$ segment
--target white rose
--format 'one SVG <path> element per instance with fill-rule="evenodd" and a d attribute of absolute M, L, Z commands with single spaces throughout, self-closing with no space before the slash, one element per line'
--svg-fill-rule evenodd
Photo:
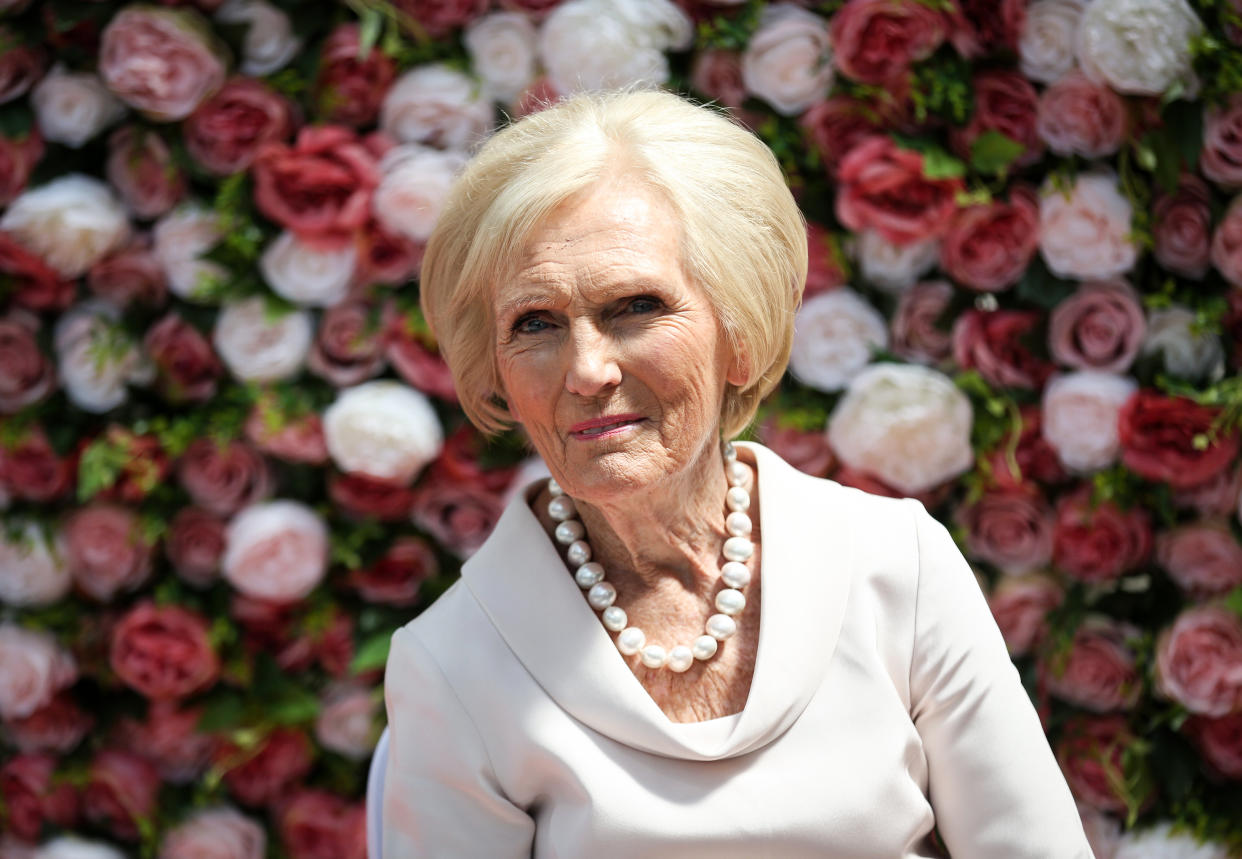
<path fill-rule="evenodd" d="M 10 623 L 2 623 L 0 627 L 0 719 L 7 720 L 25 718 L 49 703 L 60 690 L 74 683 L 77 678 L 77 666 L 71 654 L 59 645 L 54 637 L 46 632 L 30 630 Z"/>
<path fill-rule="evenodd" d="M 0 603 L 19 608 L 51 605 L 64 597 L 72 586 L 72 579 L 64 554 L 64 549 L 58 534 L 50 546 L 39 525 L 27 521 L 14 536 L 7 533 L 0 535 Z"/>
<path fill-rule="evenodd" d="M 866 230 L 858 234 L 855 246 L 855 253 L 863 278 L 872 285 L 891 293 L 903 291 L 911 286 L 939 262 L 940 244 L 936 238 L 899 245 L 890 242 L 874 230 Z"/>
<path fill-rule="evenodd" d="M 795 331 L 790 361 L 790 369 L 795 377 L 808 386 L 830 392 L 843 388 L 869 363 L 875 350 L 887 348 L 888 332 L 884 317 L 858 294 L 846 287 L 817 294 L 806 301 L 798 311 L 795 320 Z"/>
<path fill-rule="evenodd" d="M 1199 844 L 1192 835 L 1185 833 L 1173 834 L 1171 824 L 1167 822 L 1162 822 L 1149 829 L 1128 831 L 1120 839 L 1112 859 L 1228 859 L 1229 853 L 1224 846 L 1212 843 Z"/>
<path fill-rule="evenodd" d="M 222 238 L 218 218 L 213 211 L 197 203 L 187 203 L 175 209 L 158 220 L 153 227 L 153 254 L 165 273 L 171 292 L 184 299 L 193 300 L 210 288 L 213 283 L 228 276 L 227 270 L 220 264 L 199 258 Z"/>
<path fill-rule="evenodd" d="M 1120 446 L 1117 429 L 1117 418 L 1122 405 L 1137 389 L 1137 383 L 1131 377 L 1098 371 L 1082 371 L 1054 377 L 1044 389 L 1042 405 L 1042 434 L 1066 467 L 1074 472 L 1091 472 L 1107 468 L 1115 462 L 1119 454 Z"/>
<path fill-rule="evenodd" d="M 1173 306 L 1168 308 L 1151 311 L 1148 316 L 1146 337 L 1140 353 L 1145 356 L 1160 355 L 1165 371 L 1174 376 L 1195 380 L 1220 377 L 1224 370 L 1224 352 L 1220 337 L 1209 330 L 1194 331 L 1196 314 L 1184 306 Z"/>
<path fill-rule="evenodd" d="M 1118 189 L 1116 177 L 1109 172 L 1080 173 L 1069 195 L 1049 187 L 1042 193 L 1040 203 L 1040 251 L 1050 270 L 1059 277 L 1084 280 L 1106 280 L 1122 274 L 1132 268 L 1138 256 L 1138 250 L 1131 238 L 1132 206 Z"/>
<path fill-rule="evenodd" d="M 33 855 L 33 859 L 125 859 L 124 853 L 105 842 L 83 840 L 74 836 L 60 836 L 41 846 Z"/>
<path fill-rule="evenodd" d="M 476 81 L 463 73 L 443 64 L 417 66 L 401 75 L 386 94 L 381 105 L 380 128 L 401 142 L 423 143 L 441 148 L 464 149 L 480 141 L 492 129 L 494 118 L 492 102 L 484 96 Z"/>
<path fill-rule="evenodd" d="M 556 92 L 563 94 L 636 85 L 661 85 L 668 81 L 669 69 L 666 52 L 687 48 L 693 38 L 693 24 L 683 11 L 667 0 L 570 0 L 554 9 L 544 22 L 540 34 L 539 49 L 548 78 Z"/>
<path fill-rule="evenodd" d="M 68 72 L 59 63 L 31 90 L 31 102 L 39 129 L 44 138 L 77 149 L 125 115 L 125 105 L 109 91 L 97 75 L 89 72 Z"/>
<path fill-rule="evenodd" d="M 969 439 L 974 415 L 968 398 L 945 375 L 923 366 L 882 363 L 870 366 L 855 377 L 829 418 L 827 434 L 831 447 L 846 465 L 869 473 L 902 492 L 913 494 L 925 491 L 965 472 L 975 460 Z"/>
<path fill-rule="evenodd" d="M 467 26 L 463 38 L 464 45 L 471 58 L 471 66 L 497 100 L 508 102 L 513 100 L 535 79 L 537 31 L 526 15 L 515 12 L 495 12 L 477 19 Z"/>
<path fill-rule="evenodd" d="M 187 820 L 166 833 L 161 843 L 159 859 L 263 859 L 266 848 L 266 834 L 264 828 L 254 820 L 229 807 L 214 807 L 200 810 Z"/>
<path fill-rule="evenodd" d="M 799 114 L 816 102 L 825 98 L 833 78 L 833 69 L 828 22 L 823 18 L 792 3 L 782 2 L 767 7 L 763 10 L 757 31 L 753 34 L 742 57 L 742 79 L 746 91 L 768 102 L 780 113 L 787 116 Z"/>
<path fill-rule="evenodd" d="M 385 154 L 381 162 L 382 178 L 372 197 L 372 209 L 378 221 L 390 232 L 407 237 L 417 243 L 425 242 L 430 236 L 456 177 L 469 159 L 464 153 L 452 150 L 442 151 L 413 144 L 397 146 Z"/>
<path fill-rule="evenodd" d="M 1161 95 L 1178 83 L 1191 91 L 1197 87 L 1191 63 L 1190 44 L 1203 30 L 1203 25 L 1186 0 L 1094 0 L 1086 7 L 1079 24 L 1077 38 L 1077 58 L 1084 72 L 1098 83 L 1104 83 L 1121 93 L 1136 95 Z"/>
<path fill-rule="evenodd" d="M 120 312 L 113 306 L 99 300 L 87 300 L 75 306 L 57 320 L 53 334 L 53 342 L 57 358 L 60 381 L 68 397 L 78 408 L 91 413 L 104 413 L 122 404 L 127 398 L 127 384 L 146 384 L 153 381 L 154 368 L 119 323 Z"/>
<path fill-rule="evenodd" d="M 285 231 L 265 249 L 260 259 L 260 269 L 267 284 L 275 293 L 298 305 L 325 307 L 335 305 L 346 298 L 357 266 L 358 249 L 352 242 L 336 250 L 322 250 L 306 245 L 293 232 Z"/>
<path fill-rule="evenodd" d="M 331 689 L 325 694 L 315 725 L 315 736 L 321 745 L 354 761 L 360 761 L 370 756 L 377 742 L 376 719 L 379 703 L 372 690 L 364 687 L 345 685 Z"/>
<path fill-rule="evenodd" d="M 255 296 L 227 304 L 218 315 L 213 333 L 213 342 L 217 352 L 234 376 L 240 380 L 263 383 L 279 381 L 296 376 L 304 365 L 314 334 L 310 314 L 303 310 L 275 314 L 262 296 Z"/>
<path fill-rule="evenodd" d="M 282 68 L 289 63 L 301 48 L 301 40 L 293 34 L 290 19 L 284 11 L 262 0 L 228 0 L 216 13 L 215 18 L 219 23 L 248 25 L 242 44 L 243 57 L 240 66 L 241 73 L 248 76 L 258 77 L 270 74 Z"/>
<path fill-rule="evenodd" d="M 423 394 L 406 385 L 393 381 L 382 380 L 369 382 L 341 391 L 336 400 L 323 414 L 323 430 L 328 451 L 335 464 L 344 472 L 356 472 L 406 485 L 440 452 L 443 440 L 442 430 L 434 410 Z"/>
<path fill-rule="evenodd" d="M 81 276 L 96 262 L 123 245 L 130 235 L 130 225 L 124 205 L 107 184 L 88 176 L 74 173 L 66 175 L 23 193 L 12 202 L 0 222 L 0 228 L 10 233 L 21 244 L 39 256 L 63 277 L 74 278 Z"/>
<path fill-rule="evenodd" d="M 1028 6 L 1025 21 L 1018 45 L 1021 71 L 1028 78 L 1045 84 L 1054 82 L 1074 68 L 1076 35 L 1086 0 L 1036 0 Z"/>
<path fill-rule="evenodd" d="M 246 507 L 231 520 L 226 530 L 226 547 L 221 562 L 222 575 L 232 587 L 248 597 L 282 603 L 293 602 L 304 598 L 322 581 L 328 566 L 328 531 L 322 519 L 308 506 L 293 500 L 275 500 Z"/>

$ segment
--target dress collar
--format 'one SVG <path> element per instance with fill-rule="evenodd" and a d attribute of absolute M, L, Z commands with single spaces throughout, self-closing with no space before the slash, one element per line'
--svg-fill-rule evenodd
<path fill-rule="evenodd" d="M 845 506 L 836 485 L 803 475 L 760 444 L 739 443 L 755 456 L 758 479 L 763 572 L 759 638 L 751 690 L 740 718 L 725 738 L 711 737 L 668 719 L 630 670 L 528 505 L 525 492 L 518 493 L 507 507 L 488 542 L 462 567 L 462 578 L 511 650 L 545 692 L 569 715 L 599 733 L 631 747 L 670 758 L 716 760 L 749 753 L 773 741 L 793 724 L 819 689 L 840 633 L 853 570 Z"/>

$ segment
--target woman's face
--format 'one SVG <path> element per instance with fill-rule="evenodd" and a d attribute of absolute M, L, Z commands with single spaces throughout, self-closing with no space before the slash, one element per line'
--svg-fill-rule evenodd
<path fill-rule="evenodd" d="M 611 181 L 557 209 L 533 235 L 511 276 L 495 287 L 495 355 L 508 406 L 567 493 L 591 503 L 607 503 L 681 473 L 715 439 L 726 382 L 739 384 L 744 380 L 703 290 L 683 273 L 680 254 L 681 228 L 669 204 L 656 191 Z"/>

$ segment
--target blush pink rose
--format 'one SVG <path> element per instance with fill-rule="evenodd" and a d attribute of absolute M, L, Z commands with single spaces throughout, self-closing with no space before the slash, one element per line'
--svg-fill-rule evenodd
<path fill-rule="evenodd" d="M 72 656 L 58 644 L 55 638 L 48 633 L 26 629 L 10 623 L 0 623 L 0 719 L 6 720 L 26 718 L 50 702 L 57 693 L 76 682 L 78 674 L 77 666 Z"/>
<path fill-rule="evenodd" d="M 1029 485 L 985 492 L 976 502 L 960 507 L 955 518 L 965 528 L 967 553 L 971 558 L 992 563 L 1007 574 L 1021 574 L 1046 565 L 1052 555 L 1053 512 L 1040 491 Z"/>
<path fill-rule="evenodd" d="M 173 402 L 201 402 L 211 399 L 215 394 L 218 382 L 223 373 L 223 367 L 206 337 L 174 312 L 157 321 L 147 332 L 144 338 L 144 347 L 157 372 L 157 387 L 166 398 Z"/>
<path fill-rule="evenodd" d="M 8 206 L 26 187 L 31 173 L 43 156 L 45 149 L 44 142 L 37 129 L 32 129 L 22 137 L 0 136 L 0 206 Z"/>
<path fill-rule="evenodd" d="M 955 292 L 951 285 L 943 281 L 929 281 L 916 284 L 901 295 L 895 312 L 891 320 L 891 347 L 895 354 L 908 360 L 929 365 L 936 365 L 948 359 L 952 352 L 952 341 L 949 329 L 939 324 Z"/>
<path fill-rule="evenodd" d="M 1022 186 L 1012 192 L 1008 201 L 999 201 L 962 208 L 955 214 L 941 245 L 940 263 L 944 273 L 963 286 L 977 291 L 996 292 L 1009 288 L 1019 280 L 1033 258 L 1038 246 L 1038 204 L 1034 193 Z"/>
<path fill-rule="evenodd" d="M 1184 592 L 1194 597 L 1207 597 L 1221 595 L 1242 584 L 1242 546 L 1234 536 L 1228 524 L 1222 521 L 1204 521 L 1182 525 L 1158 535 L 1156 542 L 1156 560 Z"/>
<path fill-rule="evenodd" d="M 45 822 L 65 828 L 73 827 L 77 821 L 79 806 L 77 791 L 70 783 L 55 780 L 56 759 L 46 752 L 14 755 L 0 769 L 0 798 L 6 829 L 20 839 L 33 842 L 38 840 Z"/>
<path fill-rule="evenodd" d="M 142 721 L 132 718 L 123 719 L 118 725 L 116 736 L 118 742 L 125 747 L 138 750 L 155 765 L 162 779 L 173 784 L 189 784 L 202 776 L 208 766 L 215 742 L 211 735 L 199 731 L 198 726 L 203 714 L 203 707 L 182 707 L 179 702 L 171 700 L 151 700 L 148 704 L 146 718 Z"/>
<path fill-rule="evenodd" d="M 113 305 L 123 308 L 132 303 L 138 303 L 156 307 L 166 303 L 168 292 L 168 279 L 163 267 L 153 252 L 151 235 L 147 234 L 136 234 L 126 246 L 95 263 L 88 272 L 87 284 L 91 292 Z"/>
<path fill-rule="evenodd" d="M 160 859 L 264 859 L 267 844 L 266 833 L 259 823 L 231 808 L 221 806 L 203 809 L 165 834 L 160 849 Z"/>
<path fill-rule="evenodd" d="M 1152 542 L 1150 521 L 1146 512 L 1138 508 L 1123 511 L 1111 502 L 1092 502 L 1090 487 L 1085 487 L 1064 496 L 1057 503 L 1053 542 L 1053 561 L 1055 566 L 1074 578 L 1089 583 L 1112 581 L 1143 563 L 1149 557 Z"/>
<path fill-rule="evenodd" d="M 1146 321 L 1138 294 L 1126 281 L 1118 279 L 1084 283 L 1076 292 L 1059 303 L 1050 314 L 1048 336 L 1049 351 L 1057 363 L 1077 369 L 1121 373 L 1129 369 L 1141 347 L 1147 330 Z"/>
<path fill-rule="evenodd" d="M 1058 698 L 1077 707 L 1098 713 L 1134 709 L 1142 690 L 1142 683 L 1137 670 L 1133 643 L 1139 640 L 1141 633 L 1134 627 L 1100 616 L 1087 618 L 1076 630 L 1068 652 L 1048 654 L 1040 663 L 1040 674 L 1049 692 Z"/>
<path fill-rule="evenodd" d="M 138 218 L 149 219 L 164 214 L 184 198 L 187 190 L 186 176 L 174 163 L 171 152 L 163 138 L 158 134 L 135 125 L 128 125 L 116 130 L 109 138 L 109 153 L 105 167 L 108 180 L 116 189 L 128 209 Z"/>
<path fill-rule="evenodd" d="M 296 501 L 278 500 L 253 505 L 240 512 L 231 520 L 226 533 L 226 548 L 222 561 L 222 571 L 225 579 L 241 593 L 252 598 L 281 603 L 295 602 L 304 598 L 320 583 L 326 572 L 328 560 L 328 533 L 323 520 L 310 508 Z"/>
<path fill-rule="evenodd" d="M 439 564 L 432 546 L 426 541 L 417 537 L 398 537 L 379 559 L 368 566 L 351 570 L 348 581 L 350 585 L 364 601 L 401 607 L 410 606 L 416 603 L 421 582 L 439 574 Z"/>
<path fill-rule="evenodd" d="M 217 515 L 229 516 L 247 505 L 256 503 L 268 495 L 272 487 L 272 475 L 263 457 L 245 442 L 234 441 L 223 444 L 208 438 L 200 438 L 190 444 L 178 462 L 178 478 L 195 504 Z"/>
<path fill-rule="evenodd" d="M 1049 269 L 1057 276 L 1068 279 L 1101 280 L 1117 277 L 1133 267 L 1138 257 L 1138 248 L 1132 237 L 1133 206 L 1119 190 L 1117 176 L 1104 171 L 1080 172 L 1068 193 L 1047 186 L 1040 200 L 1040 251 Z"/>
<path fill-rule="evenodd" d="M 144 583 L 150 574 L 152 547 L 142 534 L 138 517 L 131 509 L 114 504 L 93 504 L 73 512 L 64 526 L 67 560 L 78 588 L 97 601 L 109 602 L 119 594 L 134 590 Z"/>
<path fill-rule="evenodd" d="M 134 752 L 117 748 L 105 748 L 96 753 L 90 764 L 87 783 L 82 794 L 85 817 L 93 823 L 104 827 L 120 840 L 135 841 L 139 838 L 138 820 L 152 816 L 155 811 L 160 787 L 160 779 L 157 770 L 146 758 Z"/>
<path fill-rule="evenodd" d="M 1039 160 L 1043 151 L 1043 142 L 1036 129 L 1036 116 L 1040 99 L 1033 85 L 1018 71 L 1010 69 L 988 69 L 975 74 L 972 81 L 975 108 L 968 123 L 963 127 L 953 129 L 950 137 L 956 153 L 969 160 L 974 142 L 986 132 L 996 132 L 1021 145 L 1023 149 L 1014 162 L 1018 166 L 1027 166 Z"/>
<path fill-rule="evenodd" d="M 376 46 L 372 45 L 365 54 L 361 49 L 361 26 L 355 23 L 340 24 L 330 33 L 320 50 L 319 70 L 315 83 L 315 98 L 320 118 L 324 121 L 358 127 L 373 124 L 377 118 L 381 104 L 396 75 L 396 67 L 392 60 Z"/>
<path fill-rule="evenodd" d="M 205 690 L 217 682 L 221 663 L 211 643 L 208 623 L 202 616 L 175 605 L 158 606 L 150 602 L 142 602 L 127 611 L 112 632 L 109 660 L 112 670 L 123 683 L 150 699 L 177 699 Z"/>
<path fill-rule="evenodd" d="M 340 684 L 328 689 L 323 698 L 321 708 L 315 723 L 315 737 L 322 746 L 351 760 L 360 761 L 370 756 L 378 739 L 379 732 L 376 720 L 381 702 L 375 695 L 375 690 L 360 685 Z"/>
<path fill-rule="evenodd" d="M 1065 156 L 1078 155 L 1090 159 L 1115 154 L 1125 140 L 1127 125 L 1127 109 L 1123 98 L 1106 85 L 1095 83 L 1076 69 L 1058 80 L 1046 89 L 1039 98 L 1036 129 L 1039 136 L 1055 154 Z"/>
<path fill-rule="evenodd" d="M 843 74 L 862 83 L 880 85 L 905 79 L 911 65 L 929 58 L 946 38 L 946 22 L 943 15 L 931 7 L 915 0 L 848 0 L 833 16 L 830 29 L 834 63 Z"/>
<path fill-rule="evenodd" d="M 1222 219 L 1218 224 L 1213 234 L 1210 252 L 1210 259 L 1213 265 L 1229 283 L 1242 288 L 1242 194 L 1232 200 Z"/>
<path fill-rule="evenodd" d="M 302 789 L 282 804 L 277 816 L 277 825 L 284 845 L 291 859 L 366 859 L 366 815 L 364 807 L 357 803 L 352 804 L 326 790 Z"/>
<path fill-rule="evenodd" d="M 1216 407 L 1205 406 L 1188 399 L 1140 389 L 1124 403 L 1118 417 L 1118 431 L 1124 466 L 1150 481 L 1167 482 L 1174 490 L 1185 489 L 1204 483 L 1231 467 L 1239 452 L 1239 435 L 1237 431 L 1214 430 L 1219 411 Z M 1209 437 L 1207 445 L 1195 443 L 1199 437 Z"/>
<path fill-rule="evenodd" d="M 309 773 L 312 763 L 311 743 L 305 733 L 297 729 L 284 727 L 275 729 L 253 747 L 245 750 L 226 740 L 220 741 L 213 755 L 214 764 L 223 771 L 223 779 L 231 794 L 241 803 L 248 806 L 264 806 L 279 800 Z"/>
<path fill-rule="evenodd" d="M 337 388 L 352 386 L 372 378 L 382 372 L 386 362 L 383 348 L 382 323 L 378 309 L 363 301 L 347 301 L 326 309 L 321 316 L 314 343 L 308 356 L 307 367 L 313 373 Z"/>
<path fill-rule="evenodd" d="M 1064 601 L 1064 588 L 1054 579 L 1046 575 L 1032 574 L 1018 577 L 1004 576 L 988 598 L 989 607 L 1011 655 L 1015 657 L 1027 654 L 1045 638 L 1048 632 L 1047 615 Z"/>
<path fill-rule="evenodd" d="M 1242 94 L 1234 93 L 1226 103 L 1206 107 L 1204 117 L 1203 145 L 1199 163 L 1203 175 L 1228 191 L 1242 190 Z"/>
<path fill-rule="evenodd" d="M 36 337 L 41 326 L 39 318 L 32 314 L 15 310 L 0 318 L 0 414 L 11 414 L 41 400 L 53 391 L 56 385 L 55 363 L 40 349 Z"/>
<path fill-rule="evenodd" d="M 1222 717 L 1242 710 L 1242 620 L 1225 608 L 1214 605 L 1198 605 L 1182 611 L 1171 626 L 1162 632 L 1157 641 L 1155 659 L 1157 690 L 1165 697 L 1180 704 L 1192 713 L 1212 717 Z"/>
<path fill-rule="evenodd" d="M 6 721 L 3 731 L 7 741 L 21 752 L 49 752 L 57 754 L 65 754 L 77 747 L 91 730 L 95 720 L 79 706 L 72 691 L 66 690 L 55 694 L 50 701 L 27 716 Z"/>
<path fill-rule="evenodd" d="M 172 519 L 164 543 L 164 551 L 178 577 L 197 587 L 207 587 L 218 577 L 221 557 L 225 546 L 225 521 L 205 509 L 190 506 L 181 509 Z"/>
<path fill-rule="evenodd" d="M 1137 740 L 1123 716 L 1095 716 L 1077 718 L 1068 723 L 1056 748 L 1056 756 L 1074 797 L 1090 808 L 1103 812 L 1124 813 L 1128 807 L 1123 792 L 1123 755 Z M 1142 797 L 1144 804 L 1151 798 Z"/>
<path fill-rule="evenodd" d="M 1228 779 L 1242 780 L 1242 712 L 1218 718 L 1196 716 L 1187 720 L 1184 730 L 1194 741 L 1204 759 L 1213 770 Z"/>
<path fill-rule="evenodd" d="M 1234 512 L 1238 501 L 1242 496 L 1242 465 L 1231 469 L 1223 470 L 1207 481 L 1173 492 L 1173 502 L 1178 508 L 1193 510 L 1203 517 L 1226 517 Z"/>
<path fill-rule="evenodd" d="M 1153 252 L 1160 265 L 1172 272 L 1194 279 L 1201 279 L 1208 269 L 1211 250 L 1211 215 L 1210 206 L 1211 193 L 1206 183 L 1193 174 L 1183 174 L 1174 193 L 1162 193 L 1156 199 L 1152 211 Z"/>
<path fill-rule="evenodd" d="M 1033 353 L 1024 342 L 1041 322 L 1041 316 L 1037 311 L 1005 310 L 984 311 L 972 309 L 966 311 L 954 324 L 952 336 L 954 360 L 964 369 L 976 369 L 993 386 L 1040 390 L 1053 371 L 1053 365 L 1043 358 Z"/>
<path fill-rule="evenodd" d="M 413 521 L 440 543 L 460 557 L 467 557 L 480 547 L 491 531 L 503 510 L 502 494 L 479 485 L 441 478 L 434 471 L 431 479 L 423 481 L 415 491 Z"/>
<path fill-rule="evenodd" d="M 225 176 L 248 168 L 264 144 L 282 142 L 291 134 L 294 124 L 294 110 L 288 100 L 261 81 L 246 77 L 235 77 L 228 80 L 219 91 L 203 102 L 184 122 L 183 137 L 187 151 L 196 162 L 214 175 Z"/>
<path fill-rule="evenodd" d="M 891 138 L 876 136 L 864 140 L 847 153 L 841 163 L 836 208 L 837 216 L 844 225 L 855 231 L 873 229 L 894 244 L 906 244 L 943 235 L 957 207 L 956 196 L 964 187 L 961 179 L 929 179 L 924 175 L 923 154 L 899 147 Z"/>

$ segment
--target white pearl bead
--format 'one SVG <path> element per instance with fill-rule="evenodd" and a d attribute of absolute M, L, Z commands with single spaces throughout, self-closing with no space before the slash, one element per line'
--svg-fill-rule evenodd
<path fill-rule="evenodd" d="M 667 660 L 667 654 L 665 650 L 662 646 L 654 644 L 649 644 L 642 648 L 640 655 L 641 660 L 646 667 L 652 669 L 657 669 L 663 667 Z"/>
<path fill-rule="evenodd" d="M 726 520 L 726 529 L 731 536 L 743 537 L 747 537 L 751 534 L 753 526 L 750 517 L 744 512 L 736 511 L 730 513 Z M 572 521 L 577 524 L 577 519 Z M 558 535 L 559 531 L 560 526 L 558 526 Z"/>
<path fill-rule="evenodd" d="M 569 519 L 559 523 L 556 527 L 554 534 L 557 542 L 563 545 L 569 545 L 583 537 L 585 533 L 585 528 L 579 520 L 575 519 Z"/>
<path fill-rule="evenodd" d="M 737 452 L 735 447 L 732 442 L 724 442 L 723 447 L 722 454 L 725 461 L 728 462 L 736 460 L 737 456 Z"/>
<path fill-rule="evenodd" d="M 736 487 L 744 485 L 749 477 L 749 469 L 741 462 L 735 460 L 728 463 L 726 467 L 727 480 L 731 486 Z"/>
<path fill-rule="evenodd" d="M 572 499 L 568 496 L 564 495 L 560 495 L 549 501 L 547 511 L 549 516 L 558 522 L 567 520 L 574 517 L 576 513 L 576 507 Z"/>
<path fill-rule="evenodd" d="M 751 573 L 748 567 L 743 563 L 736 561 L 728 561 L 721 567 L 722 578 L 726 584 L 732 588 L 740 589 L 745 587 L 751 582 Z"/>
<path fill-rule="evenodd" d="M 729 537 L 725 542 L 722 551 L 723 556 L 730 561 L 736 561 L 743 562 L 747 560 L 752 556 L 754 549 L 753 543 L 748 539 L 744 537 Z"/>
<path fill-rule="evenodd" d="M 718 645 L 717 639 L 710 635 L 702 635 L 697 638 L 692 646 L 692 653 L 694 658 L 704 662 L 709 659 L 717 653 Z"/>
<path fill-rule="evenodd" d="M 602 614 L 602 619 L 604 624 L 607 629 L 614 632 L 618 632 L 626 628 L 628 621 L 627 613 L 620 606 L 613 605 L 605 609 Z"/>
<path fill-rule="evenodd" d="M 575 580 L 580 587 L 584 589 L 588 589 L 604 579 L 605 572 L 603 566 L 595 562 L 590 562 L 580 565 L 575 573 Z"/>
<path fill-rule="evenodd" d="M 750 495 L 744 488 L 738 487 L 731 487 L 728 491 L 726 498 L 727 505 L 730 510 L 744 512 L 749 509 L 750 503 Z"/>
<path fill-rule="evenodd" d="M 602 581 L 593 585 L 588 592 L 588 601 L 590 605 L 598 611 L 602 610 L 610 606 L 615 602 L 616 596 L 616 591 L 613 585 L 607 582 Z"/>
<path fill-rule="evenodd" d="M 669 651 L 666 666 L 672 671 L 676 673 L 681 673 L 687 670 L 693 664 L 694 658 L 694 654 L 690 647 L 683 645 L 676 645 Z"/>
<path fill-rule="evenodd" d="M 746 606 L 746 598 L 738 589 L 722 589 L 717 595 L 715 601 L 715 605 L 718 611 L 731 616 L 740 614 Z"/>
<path fill-rule="evenodd" d="M 715 614 L 708 618 L 706 625 L 706 630 L 707 634 L 716 639 L 722 641 L 730 637 L 736 633 L 737 628 L 736 623 L 733 618 L 725 614 Z"/>
<path fill-rule="evenodd" d="M 636 627 L 629 627 L 622 630 L 617 637 L 616 643 L 619 651 L 626 655 L 632 655 L 638 652 L 645 644 L 645 635 L 642 630 Z"/>
<path fill-rule="evenodd" d="M 554 478 L 549 477 L 546 485 L 549 492 L 554 498 L 563 494 L 564 490 Z"/>
<path fill-rule="evenodd" d="M 570 545 L 567 550 L 567 558 L 570 564 L 577 566 L 586 563 L 591 560 L 592 552 L 590 545 L 584 540 L 577 540 Z"/>

